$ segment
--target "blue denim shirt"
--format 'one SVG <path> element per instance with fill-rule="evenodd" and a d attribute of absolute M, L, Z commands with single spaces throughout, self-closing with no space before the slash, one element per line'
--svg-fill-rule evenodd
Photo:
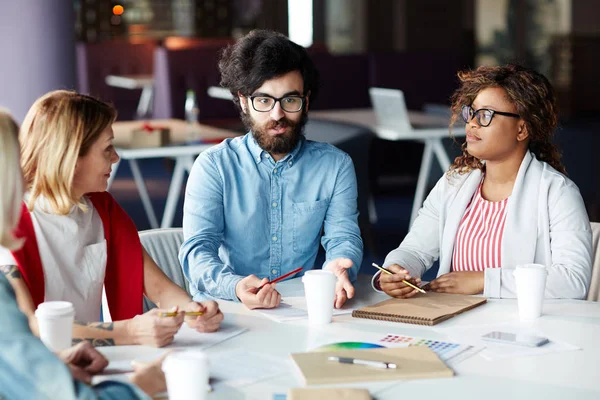
<path fill-rule="evenodd" d="M 51 399 L 69 400 L 74 399 L 150 399 L 141 390 L 125 382 L 111 381 L 106 381 L 94 386 L 89 386 L 81 382 L 74 380 L 68 368 L 55 354 L 48 350 L 42 342 L 31 333 L 27 318 L 18 308 L 12 287 L 4 275 L 0 275 L 0 399 L 34 399 L 38 400 Z"/>
<path fill-rule="evenodd" d="M 304 271 L 312 269 L 319 246 L 319 238 L 326 252 L 326 261 L 342 257 L 350 258 L 355 265 L 348 271 L 351 281 L 355 280 L 361 263 L 363 246 L 358 223 L 356 176 L 351 158 L 345 153 L 331 145 L 302 139 L 295 149 L 277 162 L 258 146 L 250 132 L 244 136 L 228 140 L 200 154 L 195 162 L 189 177 L 186 190 L 183 222 L 184 242 L 178 255 L 195 301 L 204 300 L 207 294 L 212 297 L 238 301 L 234 287 L 242 278 L 251 274 L 272 280 L 302 266 Z"/>

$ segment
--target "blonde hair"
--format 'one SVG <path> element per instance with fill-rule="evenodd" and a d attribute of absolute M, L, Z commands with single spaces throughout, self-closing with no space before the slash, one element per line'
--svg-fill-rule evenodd
<path fill-rule="evenodd" d="M 18 132 L 18 126 L 6 110 L 0 108 L 0 149 L 2 153 L 0 156 L 0 182 L 2 182 L 2 186 L 0 194 L 0 245 L 11 250 L 15 250 L 21 247 L 23 240 L 14 238 L 13 231 L 19 222 L 23 191 L 23 180 L 19 163 L 19 146 L 17 138 Z"/>
<path fill-rule="evenodd" d="M 37 198 L 41 196 L 47 200 L 51 212 L 60 215 L 67 215 L 74 205 L 85 210 L 85 206 L 73 192 L 72 187 L 76 164 L 79 157 L 84 156 L 103 131 L 113 123 L 116 117 L 116 110 L 110 105 L 90 96 L 79 94 L 73 91 L 57 90 L 46 94 L 36 100 L 28 112 L 22 125 L 19 137 L 22 146 L 21 159 L 26 186 L 29 191 L 28 208 L 32 210 Z"/>

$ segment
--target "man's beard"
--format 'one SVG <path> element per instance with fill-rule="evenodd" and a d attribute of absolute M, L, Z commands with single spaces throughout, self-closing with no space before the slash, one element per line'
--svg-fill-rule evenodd
<path fill-rule="evenodd" d="M 301 119 L 297 122 L 293 122 L 284 117 L 278 121 L 270 120 L 267 124 L 261 125 L 255 121 L 247 113 L 242 113 L 242 120 L 248 130 L 250 129 L 254 138 L 261 149 L 271 154 L 287 154 L 294 150 L 304 133 L 304 127 L 307 121 L 307 111 L 302 111 Z M 268 129 L 278 129 L 280 128 L 288 128 L 285 133 L 279 135 L 273 136 L 268 133 Z"/>

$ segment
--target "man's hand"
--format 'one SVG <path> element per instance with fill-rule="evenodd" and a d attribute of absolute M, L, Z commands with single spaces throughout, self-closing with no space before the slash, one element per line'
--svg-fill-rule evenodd
<path fill-rule="evenodd" d="M 219 308 L 218 303 L 214 301 L 196 302 L 192 301 L 185 306 L 184 310 L 189 312 L 194 311 L 203 313 L 202 315 L 194 317 L 195 316 L 186 316 L 185 320 L 188 326 L 199 332 L 213 332 L 217 331 L 224 317 Z"/>
<path fill-rule="evenodd" d="M 143 314 L 139 315 L 128 321 L 128 332 L 130 337 L 135 344 L 146 345 L 157 347 L 163 347 L 169 344 L 173 341 L 175 335 L 179 330 L 184 321 L 184 313 L 179 313 L 172 317 L 162 317 L 158 314 L 166 312 L 177 312 L 177 306 L 170 310 L 153 309 Z"/>
<path fill-rule="evenodd" d="M 74 378 L 81 381 L 89 384 L 93 375 L 100 373 L 108 364 L 108 360 L 97 350 L 93 347 L 91 343 L 87 341 L 83 341 L 67 349 L 57 352 L 57 356 L 69 367 Z"/>
<path fill-rule="evenodd" d="M 169 353 L 168 351 L 159 358 L 148 363 L 133 361 L 132 365 L 134 372 L 130 379 L 131 383 L 136 385 L 149 396 L 152 397 L 159 393 L 165 392 L 167 390 L 165 376 L 161 368 L 164 360 Z"/>
<path fill-rule="evenodd" d="M 254 275 L 250 275 L 237 282 L 235 290 L 237 296 L 243 304 L 250 309 L 263 308 L 274 308 L 280 305 L 281 296 L 275 289 L 275 284 L 269 284 L 267 277 L 261 280 Z M 258 288 L 262 286 L 263 286 L 259 291 Z"/>
<path fill-rule="evenodd" d="M 485 279 L 484 276 L 484 272 L 466 271 L 458 271 L 456 272 L 451 272 L 443 275 L 430 282 L 427 286 L 427 288 L 433 291 L 441 293 L 470 294 L 479 294 L 483 292 Z"/>
<path fill-rule="evenodd" d="M 337 278 L 335 293 L 336 294 L 334 304 L 335 308 L 341 308 L 347 299 L 351 299 L 354 295 L 355 290 L 349 279 L 347 270 L 353 266 L 352 260 L 345 258 L 337 258 L 328 262 L 323 269 L 333 272 Z"/>
<path fill-rule="evenodd" d="M 421 279 L 412 277 L 407 270 L 396 264 L 392 264 L 385 268 L 392 273 L 392 274 L 381 272 L 379 276 L 379 283 L 382 290 L 391 297 L 400 298 L 411 298 L 419 292 L 402 282 L 403 279 L 418 287 L 421 283 Z"/>

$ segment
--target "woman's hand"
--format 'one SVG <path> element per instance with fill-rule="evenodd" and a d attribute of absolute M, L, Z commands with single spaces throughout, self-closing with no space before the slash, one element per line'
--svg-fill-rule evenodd
<path fill-rule="evenodd" d="M 385 268 L 393 274 L 388 274 L 382 271 L 379 277 L 379 283 L 382 290 L 391 297 L 402 298 L 411 298 L 419 292 L 402 282 L 402 280 L 406 280 L 416 286 L 419 287 L 421 280 L 420 278 L 413 278 L 407 270 L 396 264 L 392 264 Z"/>
<path fill-rule="evenodd" d="M 158 309 L 153 309 L 143 314 L 139 315 L 128 321 L 127 331 L 130 338 L 135 344 L 146 345 L 156 347 L 163 347 L 169 344 L 173 341 L 175 335 L 179 330 L 184 321 L 184 313 L 177 312 L 177 307 L 173 307 L 170 311 Z M 178 313 L 175 316 L 161 317 L 159 313 L 165 313 L 172 312 Z"/>
<path fill-rule="evenodd" d="M 214 301 L 196 302 L 193 301 L 187 304 L 184 310 L 189 312 L 190 311 L 202 312 L 203 314 L 195 317 L 187 315 L 185 321 L 189 327 L 199 332 L 215 332 L 219 327 L 224 317 L 221 311 L 220 311 L 218 303 Z"/>
<path fill-rule="evenodd" d="M 101 372 L 108 364 L 108 360 L 97 350 L 93 347 L 91 343 L 87 341 L 83 341 L 67 349 L 57 352 L 57 356 L 69 367 L 74 378 L 81 381 L 90 384 L 92 376 L 93 376 Z"/>
<path fill-rule="evenodd" d="M 430 282 L 425 288 L 429 290 L 441 293 L 470 294 L 479 294 L 483 292 L 484 288 L 484 272 L 464 271 L 457 271 L 445 274 Z"/>

